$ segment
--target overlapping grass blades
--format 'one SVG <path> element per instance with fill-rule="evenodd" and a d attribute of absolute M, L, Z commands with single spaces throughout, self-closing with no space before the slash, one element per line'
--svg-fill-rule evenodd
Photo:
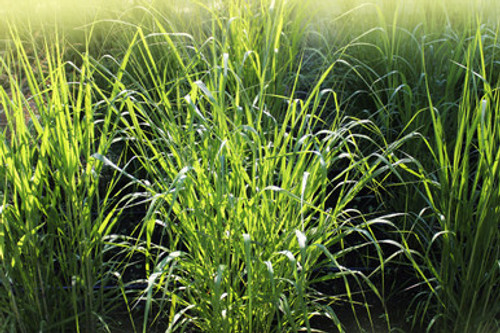
<path fill-rule="evenodd" d="M 159 327 L 169 332 L 214 331 L 276 332 L 289 331 L 396 330 L 385 312 L 387 294 L 402 298 L 414 292 L 406 317 L 415 331 L 496 332 L 499 328 L 499 159 L 498 26 L 493 7 L 487 11 L 471 2 L 465 10 L 453 2 L 380 1 L 375 3 L 309 2 L 279 0 L 188 2 L 148 2 L 114 11 L 107 20 L 96 14 L 95 19 L 66 41 L 66 48 L 46 37 L 60 17 L 54 14 L 37 33 L 14 33 L 13 43 L 0 54 L 2 124 L 0 159 L 2 202 L 0 217 L 0 331 L 114 331 L 109 311 L 122 304 L 133 330 L 147 332 Z M 20 36 L 31 36 L 38 41 L 21 44 Z M 346 306 L 359 316 L 344 318 Z M 382 313 L 383 319 L 374 318 L 373 312 Z"/>
<path fill-rule="evenodd" d="M 340 278 L 346 275 L 362 274 L 343 267 L 338 261 L 355 248 L 342 248 L 342 241 L 348 234 L 361 233 L 368 241 L 358 246 L 378 246 L 370 226 L 383 221 L 367 221 L 353 211 L 349 212 L 346 207 L 359 191 L 393 168 L 389 161 L 392 151 L 387 147 L 365 157 L 358 146 L 370 138 L 354 133 L 368 124 L 358 120 L 343 119 L 338 109 L 336 121 L 325 130 L 320 126 L 321 100 L 336 95 L 330 91 L 319 91 L 321 80 L 306 101 L 287 98 L 282 118 L 278 123 L 269 111 L 252 105 L 253 98 L 242 95 L 233 96 L 218 88 L 234 81 L 233 91 L 240 91 L 239 78 L 231 80 L 225 77 L 235 74 L 224 69 L 234 66 L 221 54 L 222 67 L 204 76 L 205 82 L 199 80 L 192 83 L 192 90 L 184 96 L 173 93 L 154 105 L 128 103 L 123 111 L 126 115 L 127 137 L 134 140 L 130 145 L 148 178 L 141 181 L 151 198 L 151 205 L 141 230 L 145 240 L 144 246 L 146 269 L 151 274 L 148 304 L 154 300 L 152 289 L 156 289 L 163 299 L 159 306 L 172 322 L 179 311 L 186 317 L 188 322 L 204 331 L 275 331 L 310 329 L 310 314 L 325 307 L 313 294 L 313 271 L 325 265 L 338 269 L 338 273 L 322 276 L 323 280 Z M 154 246 L 152 240 L 156 233 L 160 246 Z M 263 106 L 270 99 L 283 97 L 265 96 Z M 330 253 L 334 245 L 340 246 L 338 252 Z M 333 175 L 329 172 L 334 168 L 341 171 Z M 362 279 L 375 291 L 371 282 Z"/>
<path fill-rule="evenodd" d="M 420 178 L 428 187 L 406 190 L 400 194 L 407 200 L 395 200 L 392 209 L 403 209 L 408 213 L 418 215 L 416 223 L 411 226 L 412 243 L 416 250 L 421 246 L 424 260 L 415 266 L 416 270 L 426 272 L 424 281 L 429 284 L 429 289 L 418 297 L 419 314 L 408 314 L 432 331 L 478 331 L 493 332 L 498 330 L 498 262 L 499 254 L 498 213 L 496 158 L 497 127 L 498 43 L 498 22 L 484 11 L 488 7 L 493 13 L 497 6 L 470 8 L 473 15 L 437 9 L 430 20 L 412 11 L 415 21 L 404 11 L 389 11 L 389 24 L 383 11 L 378 12 L 379 20 L 367 20 L 369 26 L 361 28 L 362 35 L 354 34 L 357 39 L 343 54 L 348 72 L 345 77 L 355 82 L 353 92 L 347 88 L 348 101 L 355 95 L 362 96 L 361 101 L 352 112 L 362 112 L 379 125 L 389 141 L 408 132 L 418 131 L 424 136 L 422 141 L 413 141 L 402 149 L 417 160 L 424 176 L 406 178 L 409 184 Z M 406 218 L 400 228 L 408 231 Z M 425 3 L 420 9 L 434 5 Z M 372 98 L 373 104 L 365 103 Z M 440 6 L 449 6 L 445 1 Z M 433 208 L 429 215 L 428 206 Z"/>
<path fill-rule="evenodd" d="M 500 256 L 499 213 L 500 194 L 498 165 L 500 156 L 498 148 L 499 138 L 499 91 L 487 79 L 481 29 L 477 31 L 475 40 L 468 49 L 467 63 L 465 63 L 466 75 L 462 97 L 455 116 L 456 120 L 443 117 L 429 99 L 436 141 L 427 143 L 435 161 L 436 169 L 433 175 L 429 175 L 429 180 L 434 179 L 437 186 L 430 184 L 426 187 L 426 196 L 434 211 L 432 222 L 435 233 L 427 235 L 427 250 L 425 254 L 423 266 L 428 270 L 427 280 L 432 286 L 428 299 L 420 303 L 424 312 L 434 315 L 428 327 L 439 331 L 492 332 L 498 328 L 500 270 L 498 265 Z M 457 134 L 451 137 L 444 132 L 451 130 Z M 478 65 L 474 61 L 477 57 L 480 61 Z"/>
<path fill-rule="evenodd" d="M 110 231 L 117 216 L 109 194 L 115 180 L 109 181 L 108 189 L 98 184 L 103 164 L 90 156 L 97 152 L 105 154 L 110 146 L 114 125 L 111 121 L 110 112 L 101 112 L 111 107 L 101 97 L 93 84 L 92 71 L 86 58 L 82 67 L 74 68 L 71 63 L 63 63 L 58 39 L 53 45 L 47 39 L 42 53 L 35 53 L 34 59 L 27 56 L 25 46 L 14 36 L 14 53 L 1 59 L 2 72 L 9 77 L 8 86 L 1 88 L 1 106 L 6 119 L 6 127 L 2 128 L 0 144 L 0 170 L 2 197 L 0 235 L 0 276 L 2 305 L 7 307 L 1 312 L 8 331 L 30 332 L 37 331 L 95 331 L 100 314 L 110 305 L 111 296 L 103 288 L 111 277 L 112 267 L 104 265 L 103 239 Z M 45 68 L 42 67 L 41 59 L 46 59 Z"/>
<path fill-rule="evenodd" d="M 325 266 L 332 266 L 338 272 L 321 276 L 321 281 L 345 279 L 346 298 L 353 301 L 347 276 L 358 277 L 372 292 L 379 293 L 362 273 L 343 267 L 341 258 L 360 247 L 373 246 L 380 265 L 384 262 L 371 226 L 389 222 L 382 220 L 367 220 L 358 212 L 349 210 L 348 205 L 358 192 L 394 170 L 397 161 L 393 154 L 399 144 L 378 148 L 366 155 L 358 146 L 365 144 L 376 147 L 378 142 L 356 131 L 379 135 L 371 123 L 344 117 L 338 106 L 335 92 L 320 89 L 334 65 L 324 71 L 305 100 L 295 99 L 295 88 L 301 73 L 299 67 L 285 97 L 278 95 L 281 75 L 274 70 L 280 53 L 295 55 L 286 64 L 298 58 L 299 54 L 285 45 L 247 45 L 248 36 L 231 37 L 234 22 L 247 26 L 249 36 L 254 31 L 247 13 L 221 22 L 216 18 L 213 35 L 222 35 L 223 44 L 210 38 L 200 46 L 192 35 L 181 36 L 189 42 L 174 45 L 175 34 L 168 33 L 160 22 L 155 22 L 162 33 L 145 35 L 140 28 L 125 51 L 120 73 L 125 80 L 112 88 L 113 92 L 128 89 L 122 110 L 123 140 L 128 142 L 144 180 L 128 175 L 150 195 L 150 207 L 137 236 L 144 257 L 149 286 L 145 295 L 147 305 L 143 331 L 147 330 L 148 313 L 161 295 L 154 317 L 168 317 L 171 330 L 197 327 L 203 331 L 274 331 L 310 329 L 312 314 L 332 316 L 338 328 L 342 327 L 331 308 L 336 296 L 316 294 L 313 287 L 316 282 L 313 273 Z M 358 232 L 366 241 L 354 247 L 344 248 L 344 238 Z M 274 14 L 284 4 L 278 1 L 275 7 L 261 7 L 263 16 Z M 330 113 L 331 124 L 323 123 L 321 116 L 329 105 L 337 105 Z M 166 65 L 158 67 L 156 45 L 163 45 L 168 52 L 159 58 Z M 278 40 L 289 37 L 278 28 L 266 40 Z M 148 67 L 148 72 L 141 75 L 135 70 Z M 284 20 L 283 13 L 278 12 L 276 20 Z M 173 76 L 176 80 L 164 81 Z"/>

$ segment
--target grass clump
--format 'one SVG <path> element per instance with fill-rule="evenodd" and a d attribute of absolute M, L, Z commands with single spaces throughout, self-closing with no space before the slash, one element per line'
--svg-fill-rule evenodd
<path fill-rule="evenodd" d="M 136 138 L 132 148 L 148 178 L 141 181 L 151 198 L 151 205 L 140 232 L 143 236 L 146 270 L 149 274 L 148 306 L 156 292 L 162 295 L 160 313 L 169 314 L 170 325 L 190 323 L 204 331 L 273 331 L 311 329 L 310 311 L 324 312 L 334 300 L 313 295 L 314 271 L 326 267 L 335 268 L 339 272 L 322 276 L 323 281 L 359 274 L 363 282 L 374 289 L 373 285 L 359 272 L 351 271 L 340 264 L 346 254 L 353 250 L 342 246 L 343 239 L 353 233 L 360 233 L 367 241 L 358 247 L 371 246 L 378 247 L 370 226 L 383 222 L 366 220 L 354 211 L 347 211 L 348 204 L 358 192 L 388 170 L 387 152 L 379 151 L 364 157 L 357 146 L 368 138 L 356 137 L 356 128 L 365 125 L 360 120 L 343 121 L 339 115 L 338 121 L 327 130 L 320 129 L 316 108 L 321 94 L 317 88 L 307 101 L 289 99 L 285 118 L 278 123 L 267 111 L 252 107 L 242 99 L 241 105 L 235 105 L 239 96 L 217 95 L 213 86 L 196 80 L 189 94 L 169 103 L 177 108 L 156 108 L 156 118 L 149 117 L 149 109 L 138 108 L 138 104 L 129 103 L 125 112 L 131 116 L 127 124 L 128 138 Z M 330 170 L 341 167 L 342 172 L 332 175 Z M 152 246 L 155 233 L 160 246 Z M 329 252 L 337 244 L 338 252 Z"/>
<path fill-rule="evenodd" d="M 427 249 L 423 267 L 429 272 L 425 280 L 432 285 L 428 299 L 421 302 L 424 312 L 434 313 L 430 327 L 436 326 L 440 330 L 476 332 L 480 331 L 489 332 L 498 328 L 498 286 L 500 275 L 498 264 L 500 245 L 498 222 L 498 158 L 499 154 L 496 143 L 498 139 L 498 91 L 487 81 L 480 29 L 469 50 L 466 66 L 467 71 L 462 96 L 456 115 L 456 135 L 450 140 L 445 133 L 449 120 L 439 114 L 439 110 L 430 103 L 436 140 L 433 145 L 429 144 L 429 149 L 435 160 L 436 170 L 434 175 L 429 175 L 429 181 L 435 181 L 434 185 L 426 185 L 426 195 L 434 212 L 429 223 L 435 226 L 435 232 L 425 238 Z M 482 64 L 476 69 L 474 61 L 476 51 Z"/>
<path fill-rule="evenodd" d="M 37 55 L 33 64 L 20 41 L 14 38 L 15 52 L 1 60 L 2 71 L 9 79 L 8 87 L 1 87 L 1 105 L 6 121 L 2 130 L 0 150 L 2 189 L 2 208 L 0 236 L 0 275 L 2 303 L 6 312 L 1 312 L 10 331 L 28 332 L 50 330 L 93 331 L 113 296 L 103 288 L 112 277 L 113 267 L 104 263 L 104 238 L 110 231 L 118 216 L 110 194 L 113 180 L 107 189 L 98 184 L 103 164 L 91 156 L 96 152 L 107 153 L 112 139 L 114 126 L 108 112 L 102 113 L 100 106 L 107 101 L 98 100 L 99 95 L 92 82 L 92 70 L 88 63 L 76 69 L 61 60 L 61 50 L 47 42 L 43 55 Z M 41 70 L 41 58 L 47 59 L 46 70 Z M 11 72 L 14 67 L 19 72 Z"/>

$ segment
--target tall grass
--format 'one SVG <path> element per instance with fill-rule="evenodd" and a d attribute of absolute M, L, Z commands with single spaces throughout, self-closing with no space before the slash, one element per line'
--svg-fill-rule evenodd
<path fill-rule="evenodd" d="M 80 25 L 78 33 L 61 33 L 60 25 L 66 18 L 50 11 L 50 20 L 33 19 L 25 32 L 18 29 L 14 19 L 0 59 L 2 125 L 0 163 L 2 202 L 0 219 L 0 328 L 5 331 L 114 331 L 113 320 L 124 309 L 134 331 L 280 332 L 373 330 L 402 331 L 394 323 L 387 297 L 409 297 L 406 317 L 415 331 L 494 332 L 499 329 L 499 268 L 498 107 L 498 27 L 493 6 L 489 12 L 474 2 L 462 10 L 448 2 L 302 2 L 285 0 L 182 2 L 173 1 L 134 3 L 119 11 L 88 7 L 70 26 Z M 355 315 L 346 320 L 345 308 Z M 65 37 L 50 39 L 50 33 Z"/>
<path fill-rule="evenodd" d="M 295 98 L 296 85 L 301 75 L 300 62 L 294 81 L 289 80 L 288 96 L 279 95 L 281 75 L 277 70 L 290 74 L 283 66 L 276 67 L 284 52 L 284 65 L 294 67 L 293 59 L 301 58 L 291 40 L 301 40 L 294 30 L 286 34 L 276 22 L 285 22 L 284 2 L 261 4 L 254 16 L 239 16 L 222 20 L 216 15 L 212 23 L 213 35 L 221 35 L 222 44 L 212 38 L 200 43 L 194 36 L 183 34 L 183 44 L 157 20 L 156 27 L 162 32 L 145 35 L 140 28 L 126 50 L 120 68 L 124 80 L 113 91 L 127 90 L 128 98 L 121 111 L 125 137 L 146 178 L 138 178 L 130 171 L 115 167 L 143 186 L 150 198 L 150 208 L 137 233 L 137 242 L 144 257 L 148 286 L 142 299 L 146 301 L 143 331 L 148 331 L 148 317 L 166 318 L 172 331 L 197 328 L 203 331 L 296 331 L 313 329 L 312 317 L 329 316 L 337 328 L 342 331 L 342 325 L 332 306 L 341 295 L 336 292 L 323 295 L 315 289 L 316 282 L 342 280 L 341 287 L 347 301 L 353 302 L 351 282 L 355 282 L 382 297 L 362 272 L 343 267 L 347 254 L 371 245 L 378 257 L 375 261 L 382 266 L 384 259 L 371 227 L 376 224 L 391 226 L 389 221 L 365 219 L 359 212 L 348 209 L 350 203 L 363 188 L 377 185 L 377 180 L 395 169 L 393 152 L 399 143 L 386 147 L 381 147 L 366 155 L 358 147 L 364 143 L 375 146 L 377 142 L 360 133 L 368 132 L 375 136 L 379 135 L 372 123 L 344 117 L 338 108 L 328 111 L 336 114 L 330 124 L 322 123 L 321 116 L 327 109 L 330 99 L 336 104 L 336 92 L 320 89 L 334 65 L 322 73 L 305 100 Z M 364 241 L 354 246 L 345 246 L 344 239 L 358 233 Z M 250 36 L 262 28 L 271 35 L 251 44 Z M 252 25 L 252 21 L 275 14 L 272 26 L 267 23 Z M 327 267 L 334 274 L 325 269 L 317 280 L 314 274 Z M 234 29 L 233 22 L 248 28 Z M 139 69 L 148 69 L 148 73 L 138 74 Z M 168 50 L 158 58 L 159 50 Z"/>
<path fill-rule="evenodd" d="M 488 332 L 498 329 L 500 271 L 498 266 L 500 255 L 499 212 L 498 162 L 499 158 L 498 143 L 499 137 L 498 133 L 499 97 L 497 88 L 488 81 L 482 39 L 482 31 L 478 30 L 475 40 L 468 49 L 466 68 L 466 75 L 462 97 L 451 128 L 457 134 L 450 140 L 444 131 L 450 128 L 449 119 L 444 118 L 432 104 L 432 99 L 429 99 L 435 134 L 435 142 L 428 147 L 435 160 L 436 170 L 433 175 L 429 175 L 429 180 L 434 180 L 438 186 L 430 185 L 426 186 L 426 195 L 434 211 L 432 224 L 436 226 L 435 233 L 427 236 L 427 249 L 423 267 L 428 270 L 427 280 L 432 286 L 430 297 L 421 302 L 424 310 L 434 314 L 428 328 L 437 328 L 441 331 Z M 479 67 L 475 62 L 476 56 L 480 60 Z"/>
<path fill-rule="evenodd" d="M 499 256 L 498 205 L 496 181 L 497 150 L 494 143 L 497 139 L 497 101 L 498 67 L 495 60 L 498 48 L 498 22 L 484 10 L 495 12 L 497 6 L 470 8 L 473 14 L 450 10 L 446 2 L 442 2 L 429 19 L 412 10 L 410 18 L 402 5 L 386 12 L 382 6 L 370 11 L 368 5 L 361 7 L 363 15 L 368 12 L 378 16 L 376 20 L 363 20 L 369 24 L 351 35 L 347 32 L 348 48 L 342 55 L 345 66 L 344 76 L 355 85 L 344 90 L 347 102 L 355 107 L 354 112 L 364 114 L 377 123 L 390 141 L 409 132 L 418 131 L 423 139 L 402 148 L 421 165 L 416 177 L 410 176 L 403 192 L 391 187 L 406 200 L 390 200 L 390 209 L 398 209 L 418 217 L 412 225 L 405 217 L 398 226 L 410 236 L 406 238 L 415 250 L 421 251 L 422 261 L 414 262 L 416 271 L 423 275 L 429 289 L 416 297 L 417 315 L 409 315 L 430 331 L 448 331 L 493 332 L 498 329 L 498 260 Z M 340 17 L 342 28 L 348 18 L 359 15 L 355 9 L 351 14 Z M 423 9 L 434 4 L 423 4 Z M 416 182 L 421 185 L 411 187 Z"/>
<path fill-rule="evenodd" d="M 103 239 L 110 231 L 117 217 L 112 199 L 109 195 L 115 180 L 107 184 L 108 188 L 98 185 L 103 163 L 91 157 L 95 153 L 107 153 L 112 139 L 114 125 L 111 121 L 109 110 L 113 104 L 102 99 L 92 82 L 92 71 L 88 63 L 77 69 L 62 61 L 62 51 L 57 40 L 52 44 L 47 40 L 42 54 L 35 53 L 34 59 L 28 57 L 25 47 L 19 39 L 13 38 L 14 52 L 2 59 L 2 71 L 9 79 L 7 87 L 1 87 L 1 104 L 7 123 L 3 129 L 0 145 L 2 192 L 0 235 L 0 275 L 3 322 L 7 331 L 31 332 L 36 331 L 94 331 L 100 319 L 110 305 L 113 296 L 103 288 L 112 277 L 113 267 L 104 264 Z M 47 59 L 43 68 L 41 59 Z"/>

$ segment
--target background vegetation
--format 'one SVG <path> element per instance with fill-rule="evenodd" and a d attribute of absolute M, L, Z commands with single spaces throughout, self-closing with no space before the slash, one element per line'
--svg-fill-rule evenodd
<path fill-rule="evenodd" d="M 357 332 L 498 332 L 500 328 L 500 120 L 498 7 L 494 1 L 359 1 L 229 0 L 208 2 L 162 1 L 98 2 L 24 1 L 2 7 L 0 70 L 1 131 L 0 136 L 0 330 L 7 332 Z"/>

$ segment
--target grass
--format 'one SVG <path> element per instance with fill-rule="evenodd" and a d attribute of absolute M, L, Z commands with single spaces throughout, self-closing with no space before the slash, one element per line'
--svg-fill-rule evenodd
<path fill-rule="evenodd" d="M 2 141 L 1 149 L 2 171 L 2 201 L 1 260 L 2 302 L 9 309 L 4 312 L 6 329 L 27 332 L 35 330 L 65 330 L 73 326 L 78 332 L 84 327 L 93 327 L 109 295 L 103 288 L 94 289 L 96 285 L 104 286 L 112 277 L 112 266 L 104 262 L 104 238 L 110 231 L 118 215 L 109 193 L 116 179 L 110 182 L 107 189 L 98 186 L 103 164 L 90 156 L 95 151 L 103 153 L 108 151 L 115 126 L 108 113 L 99 111 L 99 103 L 94 95 L 98 90 L 90 88 L 92 72 L 87 64 L 70 74 L 71 64 L 62 62 L 61 53 L 57 46 L 46 45 L 44 59 L 48 59 L 47 72 L 42 74 L 40 59 L 37 54 L 34 63 L 29 59 L 20 40 L 15 40 L 15 54 L 2 60 L 2 67 L 9 79 L 7 89 L 2 88 L 2 106 L 10 135 Z M 15 61 L 20 61 L 19 72 L 15 73 L 9 71 Z M 27 81 L 20 81 L 19 76 L 25 77 Z"/>
<path fill-rule="evenodd" d="M 42 331 L 111 332 L 120 330 L 120 321 L 129 321 L 131 331 L 212 332 L 386 331 L 391 332 L 497 332 L 500 328 L 499 157 L 498 27 L 495 4 L 467 4 L 462 10 L 448 1 L 426 2 L 304 2 L 279 0 L 198 2 L 140 2 L 125 8 L 89 6 L 73 19 L 54 9 L 46 18 L 23 16 L 10 9 L 0 61 L 2 126 L 0 149 L 1 198 L 0 249 L 0 324 L 3 331 L 22 332 Z M 18 22 L 24 18 L 32 23 L 24 29 Z M 405 306 L 407 313 L 393 310 Z"/>
<path fill-rule="evenodd" d="M 463 329 L 467 331 L 493 331 L 497 325 L 498 299 L 497 289 L 499 278 L 497 269 L 500 245 L 498 241 L 498 192 L 497 179 L 498 151 L 495 144 L 498 139 L 498 123 L 496 119 L 498 104 L 498 93 L 486 78 L 486 71 L 480 30 L 478 30 L 476 38 L 468 50 L 467 69 L 462 97 L 458 109 L 456 135 L 452 141 L 444 135 L 445 121 L 430 102 L 436 141 L 433 148 L 429 149 L 439 167 L 434 176 L 439 186 L 427 186 L 427 197 L 438 220 L 432 223 L 439 225 L 439 232 L 426 239 L 428 249 L 426 253 L 431 253 L 433 247 L 438 248 L 436 257 L 428 255 L 426 261 L 433 278 L 434 287 L 431 294 L 439 300 L 437 304 L 443 307 L 442 312 L 431 320 L 438 326 L 450 328 L 454 331 Z M 480 67 L 476 73 L 472 64 L 476 55 L 479 51 Z"/>

